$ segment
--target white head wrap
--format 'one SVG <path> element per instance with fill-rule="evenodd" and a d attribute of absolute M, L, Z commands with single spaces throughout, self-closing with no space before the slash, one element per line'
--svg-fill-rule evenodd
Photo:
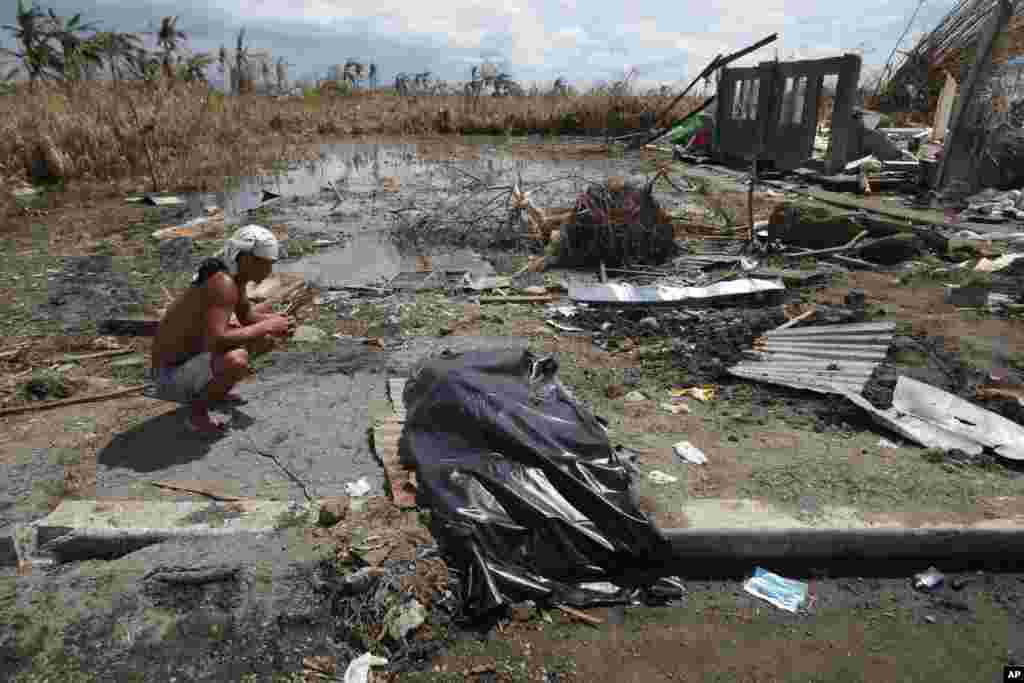
<path fill-rule="evenodd" d="M 254 224 L 245 226 L 236 231 L 233 236 L 226 241 L 222 250 L 215 255 L 225 263 L 232 275 L 236 275 L 238 271 L 237 257 L 244 252 L 260 258 L 276 261 L 279 256 L 279 243 L 276 237 L 267 229 Z"/>

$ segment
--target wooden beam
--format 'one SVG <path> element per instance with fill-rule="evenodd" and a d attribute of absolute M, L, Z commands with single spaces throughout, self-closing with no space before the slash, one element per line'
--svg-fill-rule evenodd
<path fill-rule="evenodd" d="M 1013 12 L 1013 4 L 1008 0 L 999 0 L 999 6 L 994 12 L 977 44 L 974 63 L 966 78 L 954 105 L 946 138 L 943 153 L 936 176 L 936 189 L 944 188 L 949 179 L 951 157 L 958 157 L 956 145 L 965 146 L 964 138 L 968 135 L 967 123 L 971 117 L 965 114 L 981 104 L 975 102 L 977 87 L 991 57 L 991 53 L 997 36 L 1008 24 Z M 969 156 L 966 161 L 971 167 L 963 176 L 971 178 L 971 193 L 976 188 L 977 179 L 973 171 L 974 160 L 970 150 L 964 146 L 963 152 Z"/>
<path fill-rule="evenodd" d="M 839 70 L 832 123 L 830 151 L 826 163 L 826 173 L 835 174 L 847 163 L 853 134 L 859 124 L 853 117 L 853 110 L 862 62 L 858 55 L 847 55 L 842 58 L 844 63 Z"/>
<path fill-rule="evenodd" d="M 0 416 L 4 416 L 46 410 L 52 408 L 95 402 L 127 396 L 144 390 L 149 385 L 138 386 L 98 395 L 65 399 L 35 404 L 0 409 Z"/>

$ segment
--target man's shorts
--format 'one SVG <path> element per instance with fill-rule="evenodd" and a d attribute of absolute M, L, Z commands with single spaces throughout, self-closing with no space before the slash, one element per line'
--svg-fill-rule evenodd
<path fill-rule="evenodd" d="M 187 404 L 205 397 L 207 386 L 213 378 L 213 371 L 211 365 L 213 355 L 209 352 L 204 352 L 193 356 L 178 364 L 151 369 L 151 376 L 154 386 L 151 393 L 152 397 L 162 400 Z"/>

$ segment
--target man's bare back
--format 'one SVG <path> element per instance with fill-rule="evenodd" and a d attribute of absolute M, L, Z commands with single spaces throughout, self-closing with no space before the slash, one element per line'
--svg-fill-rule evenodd
<path fill-rule="evenodd" d="M 193 410 L 189 425 L 197 431 L 214 432 L 223 426 L 209 418 L 208 402 L 237 398 L 229 393 L 232 387 L 249 373 L 249 353 L 256 354 L 271 350 L 273 337 L 285 336 L 294 330 L 295 320 L 252 307 L 245 293 L 245 284 L 250 281 L 260 281 L 270 273 L 271 262 L 244 254 L 239 259 L 244 265 L 234 277 L 223 271 L 214 272 L 196 283 L 171 304 L 160 323 L 152 348 L 153 377 L 164 393 L 158 397 L 192 404 Z M 236 315 L 240 326 L 229 325 L 232 314 Z M 214 269 L 222 267 L 214 260 Z"/>
<path fill-rule="evenodd" d="M 152 348 L 152 367 L 160 367 L 177 363 L 183 358 L 207 351 L 206 334 L 207 318 L 204 302 L 206 285 L 198 288 L 191 288 L 171 304 L 159 326 Z"/>

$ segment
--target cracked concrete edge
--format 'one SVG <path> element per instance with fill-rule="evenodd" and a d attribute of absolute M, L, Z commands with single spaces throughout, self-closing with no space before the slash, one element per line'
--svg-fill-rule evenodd
<path fill-rule="evenodd" d="M 115 556 L 173 538 L 218 536 L 271 533 L 293 524 L 312 522 L 318 508 L 315 501 L 242 500 L 228 503 L 213 501 L 65 500 L 46 517 L 31 523 L 13 526 L 8 535 L 0 537 L 0 566 L 16 566 L 19 561 L 45 561 L 48 555 L 55 555 L 59 561 Z"/>

